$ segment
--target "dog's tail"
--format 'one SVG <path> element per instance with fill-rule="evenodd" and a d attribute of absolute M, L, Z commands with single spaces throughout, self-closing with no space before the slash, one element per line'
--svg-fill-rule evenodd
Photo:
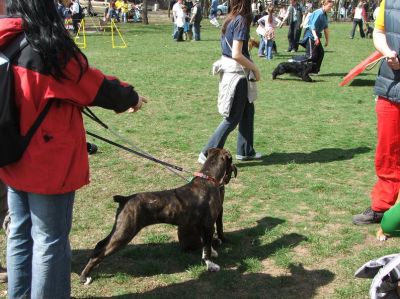
<path fill-rule="evenodd" d="M 113 198 L 115 203 L 116 202 L 119 203 L 116 214 L 116 219 L 124 207 L 127 202 L 129 201 L 130 197 L 127 197 L 119 195 L 115 195 Z"/>
<path fill-rule="evenodd" d="M 116 202 L 120 204 L 125 205 L 125 204 L 129 199 L 129 197 L 127 197 L 119 195 L 115 195 L 113 198 L 114 202 Z"/>

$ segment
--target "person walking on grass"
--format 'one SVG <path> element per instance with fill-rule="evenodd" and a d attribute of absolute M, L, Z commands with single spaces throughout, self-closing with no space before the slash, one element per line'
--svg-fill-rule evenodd
<path fill-rule="evenodd" d="M 206 159 L 208 149 L 213 148 L 223 148 L 228 136 L 238 125 L 237 150 L 236 158 L 240 160 L 245 160 L 260 159 L 262 155 L 256 152 L 253 146 L 254 120 L 254 101 L 256 97 L 256 89 L 255 82 L 249 82 L 247 77 L 252 75 L 254 81 L 260 81 L 260 71 L 250 58 L 248 50 L 248 44 L 251 21 L 251 0 L 231 0 L 231 11 L 228 15 L 222 26 L 221 42 L 222 54 L 221 59 L 214 63 L 213 68 L 214 73 L 220 75 L 220 82 L 218 100 L 219 111 L 224 118 L 200 153 L 198 159 L 198 163 L 204 163 Z"/>
<path fill-rule="evenodd" d="M 366 21 L 364 17 L 363 10 L 364 9 L 363 6 L 364 6 L 363 1 L 359 1 L 359 2 L 356 8 L 355 9 L 353 20 L 353 26 L 350 35 L 350 39 L 354 39 L 355 31 L 357 26 L 359 26 L 360 37 L 363 38 L 365 38 L 364 28 L 364 24 L 366 24 Z"/>
<path fill-rule="evenodd" d="M 139 96 L 131 86 L 90 67 L 85 56 L 76 45 L 66 30 L 57 10 L 53 0 L 8 0 L 6 7 L 8 15 L 0 18 L 0 51 L 17 38 L 25 36 L 28 44 L 13 61 L 15 105 L 19 108 L 20 134 L 25 135 L 37 116 L 49 102 L 50 107 L 49 112 L 33 136 L 30 143 L 20 160 L 0 168 L 0 178 L 8 187 L 8 206 L 11 220 L 7 243 L 8 298 L 70 298 L 71 286 L 71 252 L 69 240 L 75 191 L 89 183 L 89 171 L 87 147 L 82 116 L 82 106 L 97 106 L 122 112 L 132 107 L 137 112 L 147 100 Z M 0 6 L 5 6 L 5 0 L 0 0 Z"/>
<path fill-rule="evenodd" d="M 391 214 L 395 216 L 395 226 L 400 230 L 400 223 L 398 216 L 399 203 L 393 208 L 399 196 L 400 184 L 400 80 L 400 64 L 399 60 L 400 50 L 400 27 L 397 25 L 400 18 L 400 2 L 393 0 L 383 0 L 375 24 L 375 29 L 373 35 L 374 44 L 376 49 L 386 57 L 381 64 L 375 84 L 375 92 L 377 96 L 376 104 L 377 124 L 377 142 L 375 158 L 375 166 L 377 181 L 372 189 L 371 196 L 371 205 L 362 214 L 354 215 L 352 219 L 353 223 L 357 225 L 361 225 L 381 222 L 385 212 L 387 211 L 389 219 Z"/>
<path fill-rule="evenodd" d="M 301 26 L 303 19 L 304 9 L 302 5 L 296 0 L 291 0 L 287 12 L 282 21 L 280 26 L 282 27 L 284 23 L 288 20 L 289 27 L 288 34 L 288 47 L 287 52 L 298 52 L 298 45 L 300 38 L 302 29 Z"/>
<path fill-rule="evenodd" d="M 320 70 L 324 56 L 324 49 L 321 40 L 322 36 L 322 32 L 324 32 L 325 38 L 325 47 L 327 47 L 329 43 L 329 39 L 328 18 L 327 13 L 330 12 L 333 6 L 333 0 L 323 0 L 321 8 L 314 11 L 311 15 L 308 23 L 308 27 L 305 32 L 303 40 L 301 41 L 301 45 L 305 47 L 306 51 L 305 55 L 294 56 L 291 60 L 299 62 L 312 62 L 315 64 L 311 72 L 314 74 L 318 74 Z"/>
<path fill-rule="evenodd" d="M 200 30 L 201 26 L 200 24 L 202 20 L 202 8 L 200 2 L 200 0 L 195 0 L 194 5 L 191 12 L 191 16 L 190 23 L 193 24 L 192 31 L 193 29 L 194 41 L 200 41 Z"/>

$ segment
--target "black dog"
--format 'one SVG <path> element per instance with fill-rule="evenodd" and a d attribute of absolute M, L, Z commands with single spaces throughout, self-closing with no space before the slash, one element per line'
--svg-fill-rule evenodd
<path fill-rule="evenodd" d="M 140 193 L 129 196 L 114 196 L 114 201 L 119 203 L 113 228 L 110 234 L 96 245 L 88 262 L 80 276 L 81 282 L 87 284 L 91 282 L 89 275 L 93 268 L 97 265 L 106 257 L 116 252 L 128 244 L 141 229 L 152 224 L 163 223 L 173 224 L 178 226 L 179 241 L 182 247 L 186 249 L 195 248 L 200 242 L 203 248 L 202 258 L 206 263 L 208 271 L 219 271 L 220 267 L 211 261 L 211 257 L 217 256 L 211 245 L 214 232 L 214 225 L 217 225 L 218 238 L 223 240 L 222 217 L 223 210 L 222 205 L 224 193 L 223 186 L 229 182 L 232 174 L 237 175 L 237 169 L 232 163 L 232 155 L 225 149 L 210 149 L 206 160 L 200 173 L 195 173 L 195 178 L 184 186 L 170 190 Z"/>
<path fill-rule="evenodd" d="M 307 62 L 282 62 L 276 67 L 272 73 L 272 79 L 275 80 L 278 75 L 281 75 L 287 73 L 292 74 L 296 76 L 301 78 L 304 81 L 309 82 L 313 82 L 313 81 L 309 75 L 309 74 L 313 69 L 315 65 L 315 63 Z"/>

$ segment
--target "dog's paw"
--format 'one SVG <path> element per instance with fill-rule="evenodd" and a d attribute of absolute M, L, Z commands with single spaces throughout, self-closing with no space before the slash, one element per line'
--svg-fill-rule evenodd
<path fill-rule="evenodd" d="M 214 248 L 211 247 L 211 257 L 216 258 L 218 257 L 218 253 L 215 249 L 214 251 Z"/>
<path fill-rule="evenodd" d="M 93 281 L 92 277 L 86 277 L 86 279 L 82 280 L 82 279 L 81 277 L 81 281 L 84 285 L 88 285 Z"/>
<path fill-rule="evenodd" d="M 207 266 L 207 271 L 212 272 L 216 272 L 220 271 L 220 266 L 216 264 L 209 260 L 205 260 L 205 262 Z"/>
<path fill-rule="evenodd" d="M 382 242 L 387 240 L 388 238 L 389 237 L 384 234 L 377 234 L 377 236 L 376 236 L 378 241 Z"/>

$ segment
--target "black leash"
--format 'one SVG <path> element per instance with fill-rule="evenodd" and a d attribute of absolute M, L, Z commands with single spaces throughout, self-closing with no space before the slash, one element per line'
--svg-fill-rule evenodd
<path fill-rule="evenodd" d="M 87 107 L 81 112 L 104 128 L 110 131 L 113 135 L 131 145 L 134 149 L 130 148 L 98 135 L 88 131 L 86 131 L 87 134 L 97 139 L 101 140 L 114 146 L 122 149 L 129 152 L 141 157 L 162 165 L 169 170 L 186 181 L 191 181 L 178 173 L 176 171 L 184 172 L 192 174 L 192 173 L 185 170 L 181 167 L 171 164 L 156 158 L 145 152 L 133 145 L 128 141 L 117 133 L 110 129 L 111 128 L 102 121 Z"/>

